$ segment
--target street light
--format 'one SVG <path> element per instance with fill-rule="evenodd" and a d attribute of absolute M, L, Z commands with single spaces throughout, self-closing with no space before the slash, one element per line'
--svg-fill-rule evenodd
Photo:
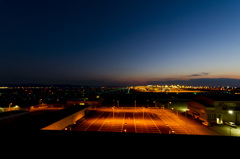
<path fill-rule="evenodd" d="M 19 109 L 19 106 L 17 105 L 15 105 L 14 109 L 15 107 L 15 110 Z"/>
<path fill-rule="evenodd" d="M 112 107 L 113 111 L 113 120 L 114 118 L 114 108 L 115 106 Z"/>
<path fill-rule="evenodd" d="M 12 105 L 12 103 L 9 104 L 9 110 Z"/>
<path fill-rule="evenodd" d="M 142 106 L 143 110 L 143 120 L 144 118 L 144 106 Z"/>
<path fill-rule="evenodd" d="M 171 134 L 171 132 L 170 128 L 168 124 L 165 125 L 167 126 L 169 130 L 169 134 Z"/>
<path fill-rule="evenodd" d="M 190 109 L 186 109 L 185 115 L 186 125 L 187 129 L 188 127 L 188 121 L 187 116 Z"/>
<path fill-rule="evenodd" d="M 232 115 L 235 114 L 235 123 L 239 122 L 238 121 L 237 114 L 239 113 L 235 113 L 233 110 L 229 110 L 228 113 Z M 231 127 L 230 129 L 230 137 L 231 135 Z"/>
<path fill-rule="evenodd" d="M 169 108 L 169 104 L 171 104 L 171 102 L 168 102 L 168 110 Z"/>

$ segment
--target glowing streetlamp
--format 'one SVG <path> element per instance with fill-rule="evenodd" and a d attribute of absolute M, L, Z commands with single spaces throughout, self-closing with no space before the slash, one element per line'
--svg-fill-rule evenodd
<path fill-rule="evenodd" d="M 43 103 L 41 98 L 40 100 L 39 98 L 39 105 Z"/>
<path fill-rule="evenodd" d="M 9 104 L 9 110 L 12 105 L 12 103 Z"/>
<path fill-rule="evenodd" d="M 168 110 L 169 108 L 169 104 L 171 104 L 171 102 L 168 102 Z"/>
<path fill-rule="evenodd" d="M 112 107 L 113 111 L 113 120 L 114 118 L 114 110 L 115 106 Z"/>
<path fill-rule="evenodd" d="M 143 120 L 144 118 L 144 106 L 142 106 L 143 110 Z"/>

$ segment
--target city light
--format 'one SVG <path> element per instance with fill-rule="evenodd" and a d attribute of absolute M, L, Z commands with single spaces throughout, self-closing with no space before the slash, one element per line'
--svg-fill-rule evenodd
<path fill-rule="evenodd" d="M 229 131 L 223 131 L 223 129 L 229 130 L 229 126 L 225 123 L 235 123 L 237 128 L 239 123 L 238 114 L 239 102 L 239 95 L 235 94 L 239 88 L 232 89 L 230 94 L 226 94 L 223 89 L 218 91 L 209 93 L 201 92 L 201 89 L 211 89 L 211 87 L 206 88 L 202 87 L 195 87 L 179 85 L 154 85 L 152 86 L 113 87 L 94 87 L 94 89 L 85 87 L 61 87 L 63 88 L 54 87 L 46 89 L 45 87 L 39 89 L 35 88 L 31 90 L 16 87 L 12 89 L 1 90 L 2 95 L 1 98 L 7 102 L 1 104 L 0 112 L 9 112 L 9 117 L 13 114 L 26 115 L 25 111 L 30 113 L 34 113 L 38 111 L 42 113 L 44 118 L 45 112 L 64 111 L 71 107 L 80 108 L 89 107 L 84 118 L 79 121 L 72 117 L 66 118 L 70 121 L 60 130 L 81 131 L 112 132 L 133 133 L 179 134 L 216 135 L 225 135 L 229 136 Z M 231 133 L 232 136 L 240 136 L 240 129 L 233 129 Z M 29 116 L 29 125 L 42 121 L 39 117 L 39 121 L 33 121 Z M 226 97 L 231 97 L 231 101 L 221 101 Z M 194 108 L 194 106 L 201 107 L 198 112 Z M 219 108 L 215 110 L 215 107 L 222 107 L 223 112 Z M 157 92 L 160 90 L 166 90 L 170 93 L 163 91 Z M 193 119 L 199 121 L 193 123 Z M 46 121 L 47 125 L 52 125 Z M 197 95 L 193 94 L 197 91 Z M 206 106 L 204 102 L 208 103 Z"/>
<path fill-rule="evenodd" d="M 231 89 L 227 87 L 218 87 L 200 86 L 189 86 L 181 85 L 183 86 L 177 85 L 149 85 L 145 86 L 139 86 L 129 87 L 129 89 L 133 89 L 139 92 L 151 92 L 168 93 L 192 93 L 195 95 L 199 94 L 197 93 L 208 92 L 214 92 L 219 91 L 227 93 L 227 94 L 233 92 L 236 94 L 240 93 L 239 92 L 237 88 L 233 88 L 233 86 Z M 238 92 L 235 92 L 236 91 Z"/>

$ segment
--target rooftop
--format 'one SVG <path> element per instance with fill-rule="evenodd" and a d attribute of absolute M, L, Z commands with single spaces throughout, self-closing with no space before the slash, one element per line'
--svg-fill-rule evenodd
<path fill-rule="evenodd" d="M 7 131 L 11 130 L 24 131 L 28 131 L 26 130 L 33 131 L 37 131 L 44 127 L 53 123 L 72 114 L 85 108 L 89 106 L 70 106 L 72 107 L 67 107 L 67 108 L 56 111 L 42 111 L 30 112 L 24 115 L 16 117 L 10 118 L 0 121 L 0 130 Z"/>

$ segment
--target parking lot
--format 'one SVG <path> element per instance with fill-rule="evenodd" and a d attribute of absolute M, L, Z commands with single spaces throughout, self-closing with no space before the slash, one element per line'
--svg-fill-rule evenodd
<path fill-rule="evenodd" d="M 220 135 L 225 136 L 240 136 L 240 126 L 232 127 L 228 125 L 224 124 L 220 125 L 213 125 L 210 127 L 208 128 Z"/>
<path fill-rule="evenodd" d="M 220 135 L 216 131 L 209 128 L 197 122 L 183 116 L 177 115 L 170 110 L 145 108 L 115 108 L 112 107 L 108 108 L 94 108 L 90 109 L 87 116 L 82 119 L 72 126 L 71 131 L 87 131 L 110 132 L 114 132 L 137 133 L 148 133 L 169 134 L 184 134 L 207 135 Z"/>
<path fill-rule="evenodd" d="M 85 120 L 81 122 L 76 124 L 72 129 L 72 130 L 77 131 L 95 131 L 116 132 L 121 132 L 142 133 L 153 133 L 168 134 L 170 130 L 169 126 L 165 124 L 163 120 L 155 113 L 147 111 L 143 109 L 128 109 L 124 108 L 124 109 L 115 108 L 115 109 L 110 108 L 107 108 L 103 109 L 93 109 L 89 111 L 89 115 L 85 118 Z"/>

